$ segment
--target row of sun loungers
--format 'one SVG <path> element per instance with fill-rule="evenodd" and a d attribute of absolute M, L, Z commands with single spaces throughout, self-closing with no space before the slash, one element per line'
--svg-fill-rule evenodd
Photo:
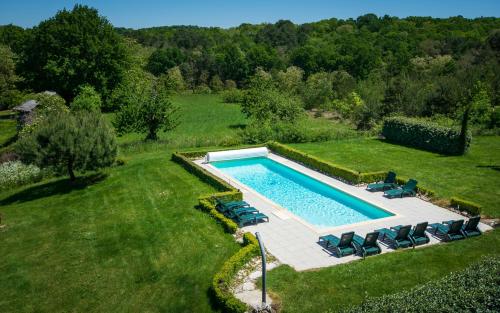
<path fill-rule="evenodd" d="M 384 195 L 389 198 L 402 197 L 407 196 L 415 196 L 416 194 L 417 181 L 411 178 L 404 186 L 399 186 L 396 182 L 396 173 L 390 171 L 383 182 L 379 182 L 367 185 L 367 190 L 376 192 L 377 191 L 384 191 Z"/>
<path fill-rule="evenodd" d="M 216 204 L 216 209 L 227 217 L 232 219 L 241 227 L 247 224 L 256 224 L 260 221 L 269 221 L 269 217 L 266 215 L 260 212 L 255 208 L 250 206 L 247 202 L 243 201 L 225 201 L 222 199 L 214 197 Z"/>
<path fill-rule="evenodd" d="M 319 243 L 324 243 L 325 249 L 333 249 L 338 257 L 341 257 L 354 254 L 359 254 L 364 257 L 381 253 L 380 247 L 377 241 L 385 243 L 391 246 L 395 249 L 411 247 L 426 244 L 430 241 L 430 237 L 425 233 L 428 232 L 445 241 L 449 241 L 458 240 L 480 235 L 481 233 L 478 227 L 480 216 L 470 218 L 465 224 L 463 219 L 450 221 L 446 221 L 442 223 L 435 223 L 430 225 L 426 222 L 420 223 L 413 227 L 410 225 L 400 225 L 389 228 L 384 228 L 376 230 L 367 234 L 364 239 L 353 232 L 343 233 L 340 238 L 333 235 L 328 235 L 319 237 Z"/>

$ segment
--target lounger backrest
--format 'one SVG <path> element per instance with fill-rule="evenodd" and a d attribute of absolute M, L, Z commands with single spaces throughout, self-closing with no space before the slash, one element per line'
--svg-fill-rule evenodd
<path fill-rule="evenodd" d="M 352 241 L 354 236 L 354 232 L 349 232 L 347 233 L 343 233 L 341 236 L 340 241 L 338 246 L 341 247 L 347 247 L 351 246 Z"/>
<path fill-rule="evenodd" d="M 425 232 L 428 226 L 428 222 L 424 222 L 416 225 L 413 232 L 413 236 L 420 237 L 421 237 L 425 236 Z"/>
<path fill-rule="evenodd" d="M 449 228 L 449 229 L 448 233 L 451 234 L 461 233 L 460 232 L 464 223 L 464 220 L 462 219 L 459 220 L 457 220 L 453 221 Z"/>
<path fill-rule="evenodd" d="M 379 232 L 371 232 L 366 235 L 363 245 L 365 247 L 371 247 L 376 246 L 376 242 L 379 236 Z"/>
<path fill-rule="evenodd" d="M 417 181 L 413 179 L 410 179 L 403 187 L 403 189 L 408 190 L 413 190 L 415 189 L 417 185 Z"/>
<path fill-rule="evenodd" d="M 395 183 L 396 179 L 396 173 L 391 171 L 389 171 L 387 175 L 385 181 L 384 179 L 384 183 Z"/>
<path fill-rule="evenodd" d="M 480 220 L 480 216 L 477 216 L 470 218 L 468 222 L 466 224 L 464 228 L 465 230 L 469 231 L 476 230 L 478 226 L 478 224 Z"/>
<path fill-rule="evenodd" d="M 409 234 L 411 230 L 411 225 L 407 225 L 399 228 L 396 236 L 396 240 L 403 240 L 407 239 Z"/>

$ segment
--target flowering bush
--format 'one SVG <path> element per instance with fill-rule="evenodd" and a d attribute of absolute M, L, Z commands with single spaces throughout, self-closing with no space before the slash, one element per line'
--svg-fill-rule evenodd
<path fill-rule="evenodd" d="M 0 165 L 0 190 L 8 189 L 13 187 L 35 182 L 39 181 L 43 177 L 43 173 L 37 166 L 33 165 L 26 165 L 19 161 L 11 161 L 1 164 Z"/>

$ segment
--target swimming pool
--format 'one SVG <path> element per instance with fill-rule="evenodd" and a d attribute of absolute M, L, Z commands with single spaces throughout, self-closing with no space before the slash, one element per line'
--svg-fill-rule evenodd
<path fill-rule="evenodd" d="M 242 183 L 311 224 L 322 228 L 340 226 L 392 216 L 393 214 L 308 176 L 266 157 L 212 162 L 211 165 L 227 175 Z"/>

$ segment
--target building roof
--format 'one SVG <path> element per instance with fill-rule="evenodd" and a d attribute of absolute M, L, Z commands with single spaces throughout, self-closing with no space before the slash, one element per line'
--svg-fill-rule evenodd
<path fill-rule="evenodd" d="M 23 112 L 30 112 L 39 104 L 38 101 L 34 100 L 28 100 L 20 105 L 13 108 L 13 110 Z"/>

